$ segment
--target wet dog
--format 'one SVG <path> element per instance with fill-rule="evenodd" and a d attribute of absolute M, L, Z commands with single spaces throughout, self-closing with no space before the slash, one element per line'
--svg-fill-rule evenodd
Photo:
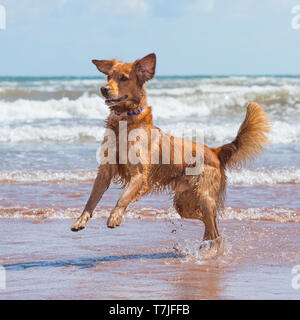
<path fill-rule="evenodd" d="M 124 190 L 111 212 L 107 222 L 107 227 L 114 228 L 120 225 L 127 206 L 131 203 L 150 192 L 166 189 L 172 192 L 174 206 L 180 217 L 202 220 L 205 226 L 204 240 L 214 240 L 219 238 L 219 234 L 216 221 L 217 214 L 221 211 L 224 205 L 226 186 L 226 169 L 243 164 L 248 160 L 252 159 L 263 150 L 263 145 L 268 142 L 266 134 L 269 130 L 269 121 L 262 107 L 254 102 L 248 103 L 246 116 L 235 138 L 232 142 L 216 148 L 209 148 L 208 146 L 174 137 L 165 133 L 153 124 L 151 109 L 147 104 L 145 83 L 153 78 L 155 74 L 156 62 L 156 54 L 151 54 L 132 63 L 123 63 L 116 60 L 92 60 L 98 69 L 107 76 L 107 83 L 101 88 L 101 92 L 110 111 L 106 124 L 106 130 L 115 136 L 115 141 L 108 143 L 110 139 L 106 136 L 101 146 L 102 154 L 106 159 L 111 152 L 110 161 L 101 161 L 91 194 L 82 214 L 72 226 L 71 231 L 78 231 L 84 228 L 91 217 L 97 204 L 113 180 L 123 183 Z M 198 164 L 190 160 L 197 158 L 201 160 L 200 170 L 193 171 Z M 139 132 L 134 139 L 130 135 L 132 131 Z M 121 132 L 120 125 L 126 124 L 126 130 Z"/>

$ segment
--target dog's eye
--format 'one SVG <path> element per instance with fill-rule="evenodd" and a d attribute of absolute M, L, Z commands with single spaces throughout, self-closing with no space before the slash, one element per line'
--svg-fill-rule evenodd
<path fill-rule="evenodd" d="M 127 77 L 123 75 L 120 79 L 122 81 L 127 81 L 129 79 Z"/>

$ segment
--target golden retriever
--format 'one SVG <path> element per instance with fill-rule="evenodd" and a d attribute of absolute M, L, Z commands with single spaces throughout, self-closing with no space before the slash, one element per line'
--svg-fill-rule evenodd
<path fill-rule="evenodd" d="M 78 231 L 84 228 L 87 222 L 92 216 L 94 209 L 113 179 L 122 183 L 125 189 L 111 212 L 107 222 L 108 227 L 113 228 L 120 225 L 127 206 L 149 192 L 166 189 L 174 194 L 174 207 L 182 218 L 201 219 L 205 225 L 204 240 L 213 240 L 218 238 L 219 234 L 216 222 L 217 213 L 223 208 L 226 188 L 226 170 L 254 158 L 263 148 L 263 144 L 268 142 L 265 133 L 269 132 L 269 121 L 262 107 L 254 102 L 248 104 L 245 119 L 241 125 L 236 137 L 232 142 L 216 148 L 210 148 L 205 145 L 192 141 L 188 141 L 168 135 L 154 125 L 151 110 L 147 103 L 145 83 L 155 77 L 156 57 L 153 53 L 131 63 L 123 63 L 116 60 L 92 60 L 98 69 L 107 76 L 107 83 L 100 89 L 111 112 L 106 121 L 106 130 L 115 134 L 115 141 L 106 136 L 102 144 L 101 151 L 104 158 L 110 153 L 110 161 L 101 161 L 91 194 L 82 214 L 72 226 L 71 231 Z M 197 158 L 197 151 L 201 164 L 201 169 L 196 172 L 191 171 L 187 174 L 188 169 L 192 170 L 197 165 L 190 160 Z M 139 133 L 134 140 L 130 135 L 132 131 Z M 126 124 L 126 130 L 121 133 L 120 124 Z M 130 154 L 133 161 L 128 161 Z"/>

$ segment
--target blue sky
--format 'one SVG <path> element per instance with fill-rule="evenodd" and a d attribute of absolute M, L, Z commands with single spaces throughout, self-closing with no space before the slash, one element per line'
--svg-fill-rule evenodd
<path fill-rule="evenodd" d="M 152 52 L 157 53 L 157 75 L 229 74 L 300 74 L 300 29 L 296 30 L 291 27 L 292 11 L 293 6 L 300 4 L 300 0 L 180 0 L 15 0 L 0 0 L 0 4 L 5 6 L 7 18 L 7 30 L 0 30 L 0 76 L 11 75 L 35 76 L 44 75 L 97 75 L 97 71 L 90 61 L 92 59 L 101 59 L 116 58 L 122 61 L 132 61 Z"/>

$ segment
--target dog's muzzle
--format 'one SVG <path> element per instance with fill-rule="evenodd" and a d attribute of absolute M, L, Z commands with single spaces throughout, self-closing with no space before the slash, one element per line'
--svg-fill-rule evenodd
<path fill-rule="evenodd" d="M 126 99 L 127 99 L 128 96 L 126 95 L 122 96 L 121 98 L 117 99 L 107 99 L 106 98 L 105 103 L 110 106 L 120 102 Z"/>
<path fill-rule="evenodd" d="M 100 92 L 101 90 L 102 95 L 106 98 L 108 98 L 109 93 L 110 89 L 111 88 L 107 86 L 103 87 L 105 86 L 101 87 Z"/>

